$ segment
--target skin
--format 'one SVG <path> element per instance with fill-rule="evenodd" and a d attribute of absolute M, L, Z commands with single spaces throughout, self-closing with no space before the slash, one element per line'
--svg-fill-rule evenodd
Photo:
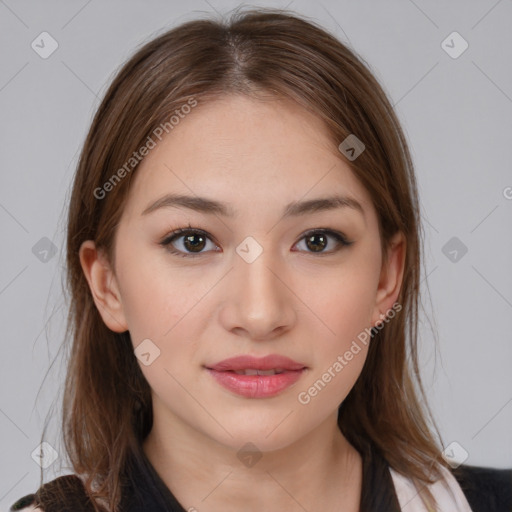
<path fill-rule="evenodd" d="M 322 121 L 289 100 L 260 101 L 243 96 L 229 96 L 197 106 L 146 156 L 138 169 L 116 235 L 115 266 L 88 240 L 81 247 L 80 260 L 97 307 L 106 325 L 116 333 L 129 330 L 134 348 L 149 337 L 161 353 L 148 367 L 138 362 L 153 391 L 154 426 L 142 447 L 152 464 L 185 509 L 193 507 L 198 511 L 269 511 L 338 510 L 342 502 L 346 512 L 359 511 L 362 471 L 361 457 L 337 427 L 337 410 L 360 374 L 369 348 L 361 344 L 361 350 L 306 406 L 298 402 L 298 393 L 305 391 L 347 351 L 359 333 L 376 324 L 397 300 L 402 280 L 405 251 L 404 237 L 397 233 L 390 246 L 387 265 L 383 265 L 377 215 L 369 195 L 330 140 Z M 272 398 L 244 398 L 222 388 L 203 367 L 240 354 L 261 356 L 273 353 L 285 355 L 308 366 L 298 382 Z M 144 208 L 169 192 L 212 198 L 229 204 L 238 213 L 234 219 L 170 206 L 142 216 Z M 329 196 L 335 192 L 355 198 L 365 213 L 346 207 L 280 220 L 283 207 L 291 202 Z M 198 257 L 179 257 L 158 244 L 173 230 L 190 224 L 209 233 Z M 331 236 L 318 254 L 306 243 L 305 232 L 323 228 L 342 232 L 354 244 L 343 247 Z M 256 260 L 248 264 L 235 250 L 250 235 L 264 250 Z M 247 442 L 252 442 L 263 456 L 249 468 L 236 455 Z M 170 246 L 189 255 L 193 250 L 180 237 Z"/>

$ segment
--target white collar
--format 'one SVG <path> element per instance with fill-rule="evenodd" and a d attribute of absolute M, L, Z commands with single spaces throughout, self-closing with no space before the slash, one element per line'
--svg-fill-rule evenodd
<path fill-rule="evenodd" d="M 438 505 L 438 510 L 454 512 L 473 512 L 463 492 L 454 476 L 447 468 L 440 466 L 441 471 L 445 477 L 428 486 Z M 401 510 L 405 512 L 429 512 L 423 503 L 416 488 L 410 478 L 408 478 L 389 468 L 393 481 Z"/>

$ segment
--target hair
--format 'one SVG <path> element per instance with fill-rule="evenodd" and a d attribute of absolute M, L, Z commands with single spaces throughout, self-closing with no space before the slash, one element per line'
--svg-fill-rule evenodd
<path fill-rule="evenodd" d="M 115 268 L 115 235 L 137 165 L 112 185 L 100 200 L 97 193 L 126 163 L 177 110 L 195 100 L 200 104 L 235 93 L 261 99 L 264 94 L 293 101 L 323 120 L 334 149 L 351 133 L 364 142 L 365 150 L 351 162 L 338 150 L 340 160 L 345 161 L 371 196 L 378 217 L 381 242 L 384 258 L 391 236 L 402 231 L 406 241 L 405 271 L 398 300 L 402 310 L 380 330 L 374 330 L 362 373 L 339 409 L 338 426 L 351 444 L 361 451 L 370 442 L 394 470 L 412 479 L 425 502 L 436 508 L 435 500 L 426 485 L 443 477 L 440 466 L 449 467 L 442 457 L 428 421 L 440 437 L 426 399 L 418 366 L 418 308 L 420 304 L 420 278 L 423 237 L 413 165 L 406 140 L 390 101 L 363 59 L 323 28 L 286 10 L 260 9 L 233 13 L 229 20 L 193 20 L 171 29 L 144 44 L 118 71 L 97 110 L 80 155 L 69 204 L 67 232 L 67 283 L 70 299 L 66 336 L 71 340 L 63 400 L 62 432 L 66 451 L 75 473 L 86 476 L 86 490 L 94 499 L 108 504 L 108 511 L 117 511 L 121 495 L 123 467 L 132 453 L 136 453 L 153 425 L 151 390 L 138 365 L 128 331 L 116 334 L 106 326 L 97 310 L 78 258 L 79 250 L 84 240 L 94 240 Z"/>

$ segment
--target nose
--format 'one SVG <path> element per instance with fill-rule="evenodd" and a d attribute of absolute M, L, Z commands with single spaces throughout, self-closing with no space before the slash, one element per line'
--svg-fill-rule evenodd
<path fill-rule="evenodd" d="M 288 282 L 290 273 L 285 270 L 285 265 L 281 262 L 269 251 L 264 250 L 253 262 L 237 255 L 234 259 L 234 266 L 227 276 L 223 291 L 225 298 L 220 314 L 220 320 L 224 328 L 229 331 L 256 341 L 270 340 L 291 329 L 296 321 L 296 310 L 297 298 Z"/>

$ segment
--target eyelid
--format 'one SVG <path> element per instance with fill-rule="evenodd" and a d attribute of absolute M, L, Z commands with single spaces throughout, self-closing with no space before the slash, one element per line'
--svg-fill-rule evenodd
<path fill-rule="evenodd" d="M 199 228 L 195 228 L 190 225 L 184 228 L 178 228 L 173 230 L 168 233 L 160 243 L 163 244 L 168 244 L 174 238 L 178 238 L 178 235 L 183 235 L 191 232 L 194 234 L 199 234 L 203 235 L 213 241 L 215 240 L 209 233 Z"/>

